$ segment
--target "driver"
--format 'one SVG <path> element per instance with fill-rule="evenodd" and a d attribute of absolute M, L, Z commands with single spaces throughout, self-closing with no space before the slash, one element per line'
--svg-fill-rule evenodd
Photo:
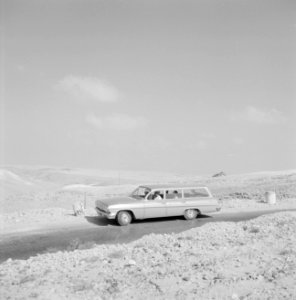
<path fill-rule="evenodd" d="M 162 200 L 163 199 L 159 192 L 158 191 L 154 193 L 153 200 Z"/>

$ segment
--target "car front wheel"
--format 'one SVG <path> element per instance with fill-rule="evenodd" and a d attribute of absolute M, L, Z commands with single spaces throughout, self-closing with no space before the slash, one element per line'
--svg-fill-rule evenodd
<path fill-rule="evenodd" d="M 131 223 L 132 219 L 132 217 L 130 213 L 126 211 L 120 211 L 117 215 L 116 219 L 118 224 L 121 226 L 125 226 Z"/>
<path fill-rule="evenodd" d="M 191 220 L 196 218 L 198 214 L 198 211 L 193 209 L 189 209 L 185 211 L 184 214 L 184 218 L 187 220 Z"/>

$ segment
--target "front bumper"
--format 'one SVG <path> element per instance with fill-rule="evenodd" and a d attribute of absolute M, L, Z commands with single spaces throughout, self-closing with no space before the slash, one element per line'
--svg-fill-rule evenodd
<path fill-rule="evenodd" d="M 104 217 L 108 218 L 109 219 L 115 219 L 116 215 L 116 213 L 112 212 L 107 212 L 96 207 L 97 208 L 95 208 L 98 215 Z"/>

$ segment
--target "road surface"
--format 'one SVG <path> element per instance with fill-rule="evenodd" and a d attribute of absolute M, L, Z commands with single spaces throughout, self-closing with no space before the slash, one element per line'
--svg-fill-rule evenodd
<path fill-rule="evenodd" d="M 210 216 L 201 216 L 195 220 L 187 221 L 182 218 L 162 218 L 136 221 L 128 226 L 122 227 L 116 225 L 115 222 L 97 217 L 85 217 L 89 226 L 78 227 L 58 228 L 49 230 L 37 231 L 22 233 L 10 234 L 6 236 L 2 235 L 0 241 L 0 263 L 10 258 L 15 259 L 26 259 L 39 253 L 54 252 L 62 250 L 73 250 L 79 248 L 88 248 L 96 244 L 105 244 L 126 243 L 140 238 L 145 235 L 152 233 L 166 234 L 173 233 L 178 233 L 193 228 L 202 226 L 207 223 L 212 222 L 220 222 L 224 221 L 235 222 L 249 220 L 262 215 L 282 211 L 280 210 L 267 211 L 256 211 L 240 213 L 220 213 Z"/>

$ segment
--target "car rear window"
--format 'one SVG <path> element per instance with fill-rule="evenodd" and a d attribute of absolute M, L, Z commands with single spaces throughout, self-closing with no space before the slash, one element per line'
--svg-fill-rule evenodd
<path fill-rule="evenodd" d="M 202 197 L 208 197 L 210 196 L 207 190 L 208 189 L 202 188 L 190 188 L 188 189 L 184 189 L 184 198 Z"/>

